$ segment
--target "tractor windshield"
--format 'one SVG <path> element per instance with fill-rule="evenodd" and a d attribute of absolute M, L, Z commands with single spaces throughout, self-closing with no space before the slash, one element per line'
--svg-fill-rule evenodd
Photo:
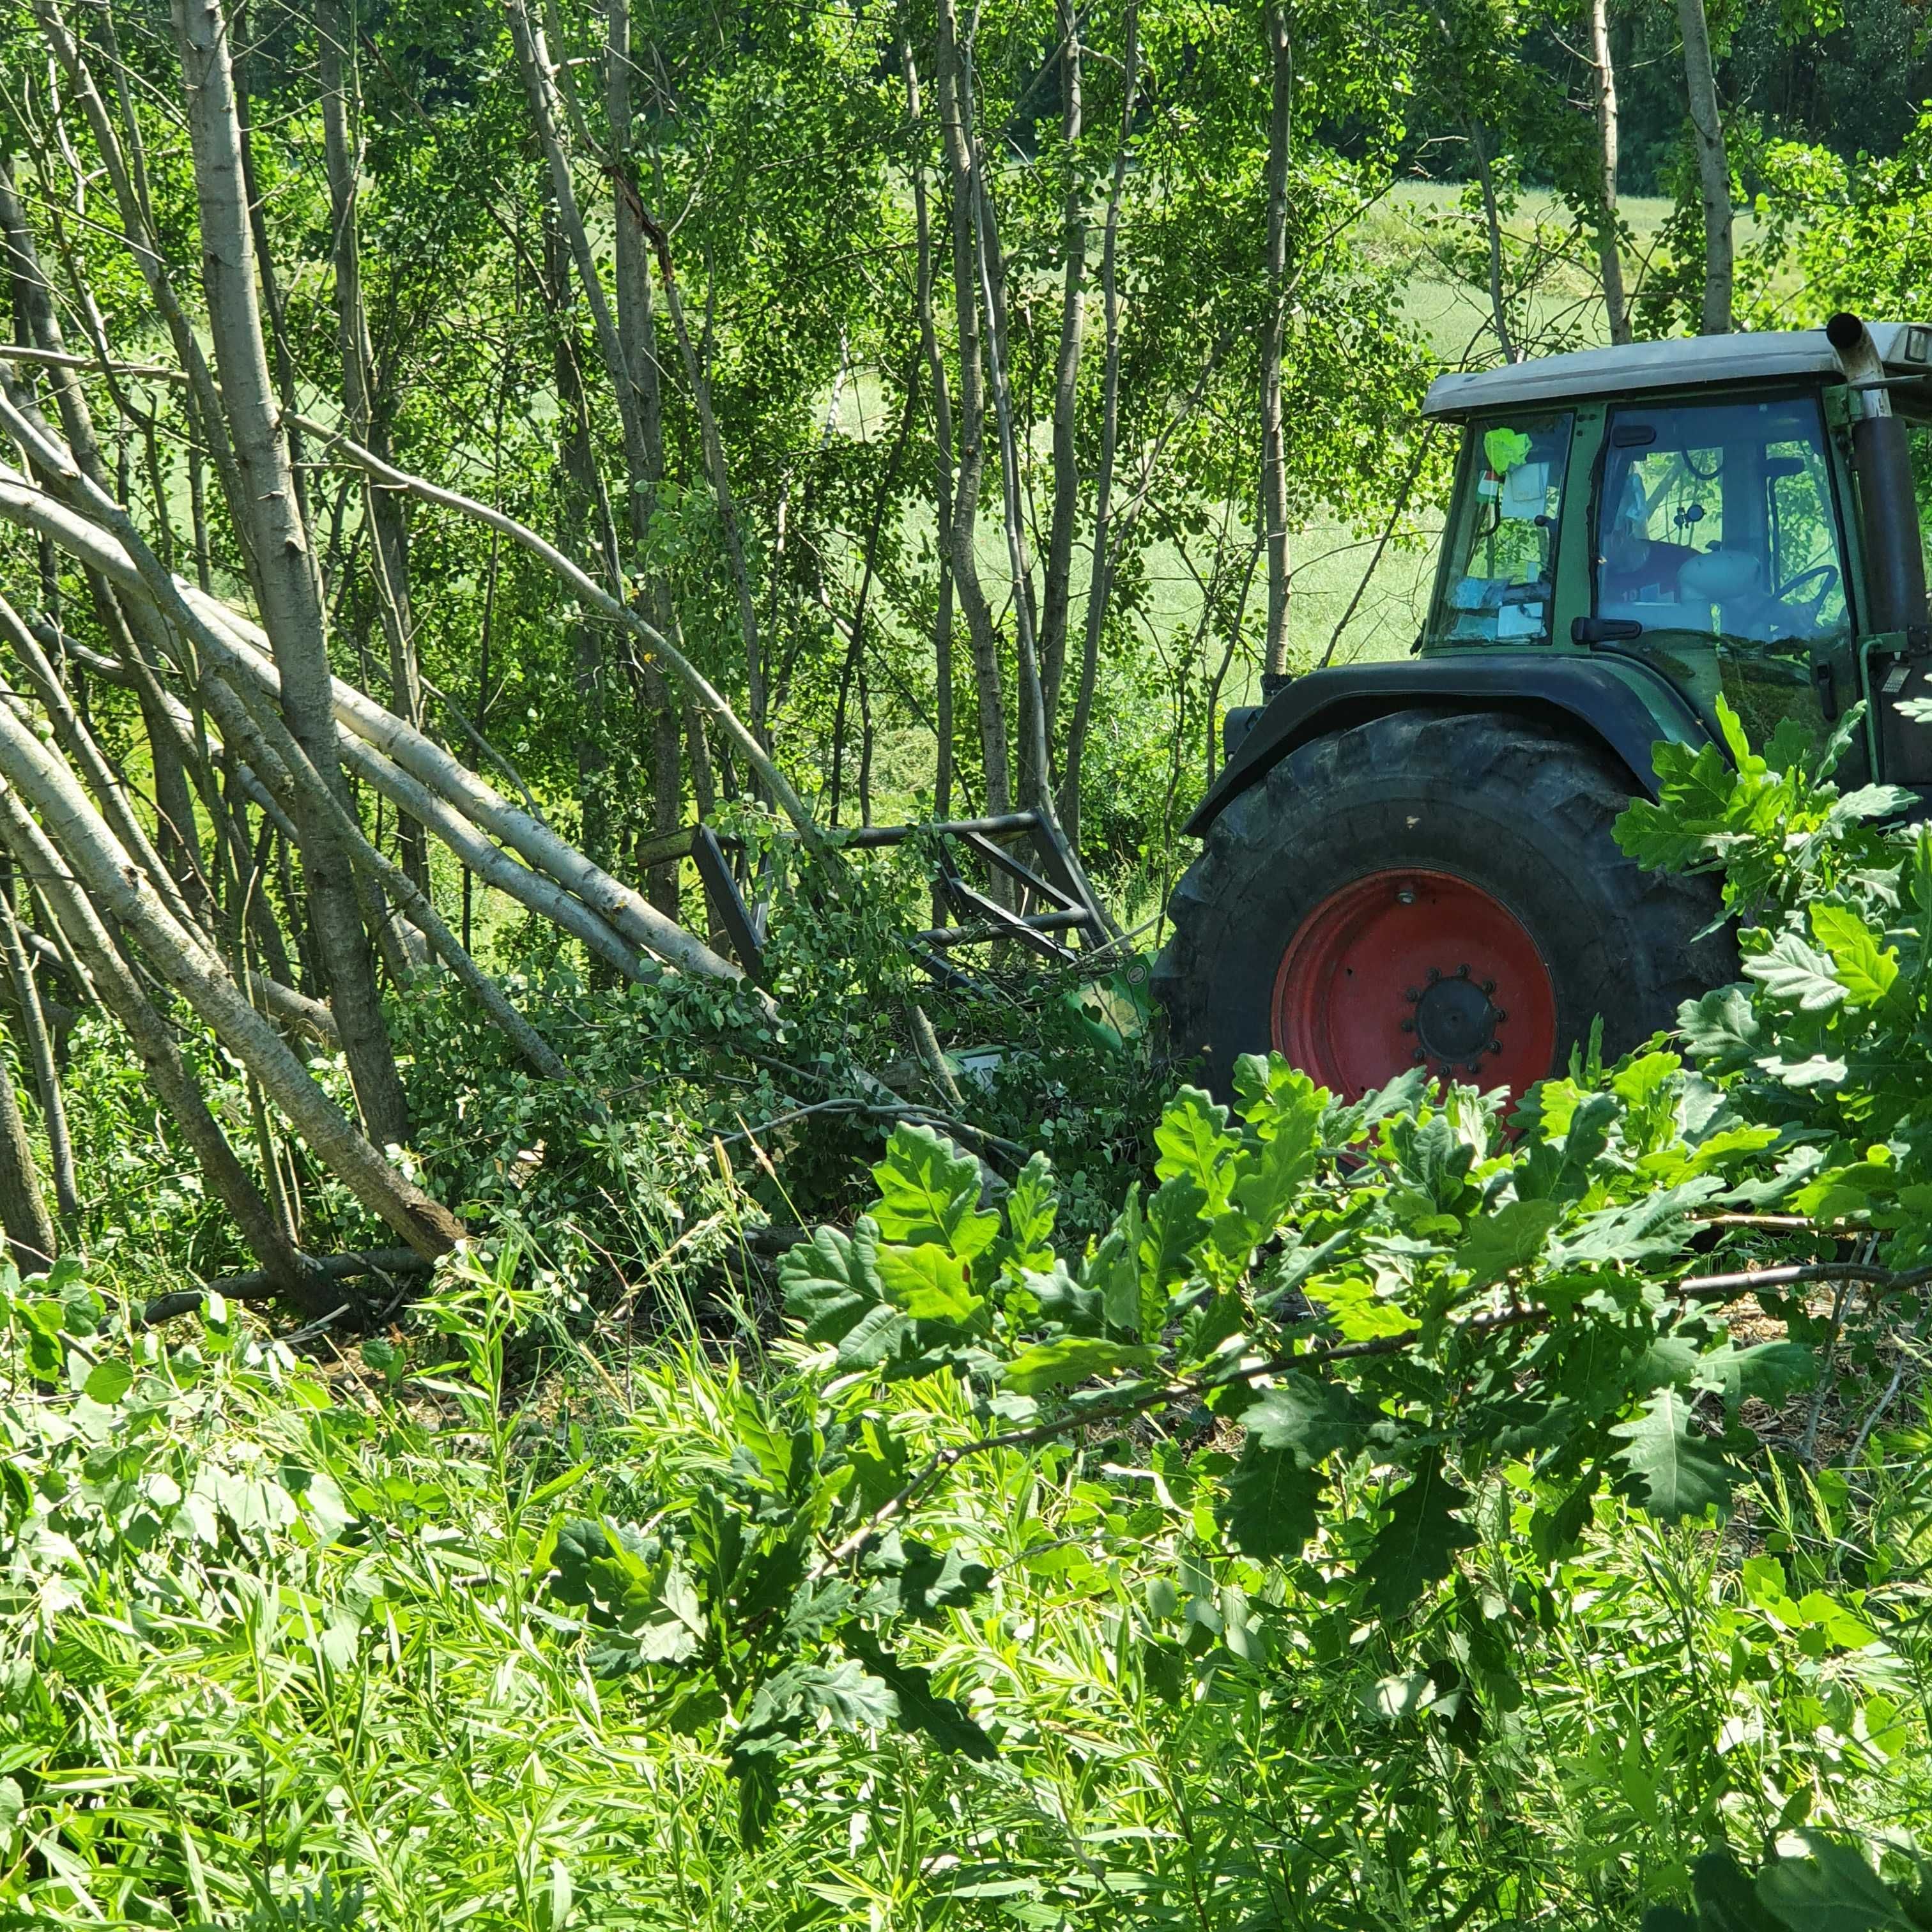
<path fill-rule="evenodd" d="M 1465 485 L 1457 491 L 1457 512 L 1449 540 L 1449 567 L 1443 580 L 1440 634 L 1450 643 L 1546 643 L 1550 640 L 1556 550 L 1571 431 L 1571 416 L 1562 412 L 1475 422 L 1465 446 Z"/>
<path fill-rule="evenodd" d="M 1767 737 L 1785 716 L 1822 728 L 1814 673 L 1828 649 L 1850 632 L 1838 523 L 1820 410 L 1814 395 L 1621 408 L 1610 415 L 1598 509 L 1594 577 L 1596 616 L 1630 629 L 1619 647 L 1652 660 L 1675 682 L 1709 700 L 1720 688 L 1756 740 Z"/>

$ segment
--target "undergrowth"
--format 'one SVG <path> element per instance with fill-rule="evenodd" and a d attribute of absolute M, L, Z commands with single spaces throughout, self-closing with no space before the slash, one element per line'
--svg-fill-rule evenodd
<path fill-rule="evenodd" d="M 501 1384 L 505 1342 L 538 1313 L 508 1254 L 454 1268 L 411 1341 L 322 1370 L 217 1310 L 169 1340 L 122 1337 L 113 1310 L 75 1278 L 13 1294 L 15 1376 L 57 1304 L 77 1387 L 41 1394 L 17 1379 L 4 1405 L 4 1645 L 0 1669 L 0 1891 L 13 1924 L 230 1926 L 794 1928 L 1624 1925 L 1703 1851 L 1712 1794 L 1742 1839 L 1807 1825 L 1910 1835 L 1922 1815 L 1932 1652 L 1919 1612 L 1930 1433 L 1918 1425 L 1888 1435 L 1847 1474 L 1753 1492 L 1754 1558 L 1715 1528 L 1666 1528 L 1606 1498 L 1576 1552 L 1548 1574 L 1527 1550 L 1528 1492 L 1505 1477 L 1481 1497 L 1457 1584 L 1520 1690 L 1499 1724 L 1478 1733 L 1406 1643 L 1200 1555 L 1186 1486 L 1066 1445 L 972 1462 L 950 1508 L 992 1574 L 980 1599 L 907 1645 L 998 1748 L 985 1758 L 938 1756 L 884 1720 L 814 1733 L 762 1838 L 744 1841 L 732 1781 L 702 1712 L 674 1718 L 641 1676 L 600 1677 L 552 1575 L 556 1520 L 591 1484 L 616 1511 L 726 1466 L 749 1431 L 781 1423 L 798 1372 L 784 1361 L 673 1338 L 626 1356 L 587 1358 L 567 1342 L 520 1394 Z M 897 1400 L 950 1436 L 970 1420 L 940 1389 L 903 1384 Z"/>

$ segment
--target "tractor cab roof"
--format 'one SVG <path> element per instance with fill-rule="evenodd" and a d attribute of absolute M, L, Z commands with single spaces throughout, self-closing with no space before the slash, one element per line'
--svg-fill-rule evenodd
<path fill-rule="evenodd" d="M 1843 364 L 1823 330 L 1752 332 L 1647 341 L 1554 356 L 1472 374 L 1445 374 L 1430 385 L 1423 412 L 1430 418 L 1459 420 L 1475 414 L 1530 405 L 1553 406 L 1596 398 L 1844 375 Z M 1932 326 L 1875 322 L 1865 325 L 1887 370 L 1901 375 L 1932 377 Z"/>

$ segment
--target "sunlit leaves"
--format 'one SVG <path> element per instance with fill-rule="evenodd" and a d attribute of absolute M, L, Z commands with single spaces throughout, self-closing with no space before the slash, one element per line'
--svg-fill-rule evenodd
<path fill-rule="evenodd" d="M 928 1128 L 901 1125 L 893 1130 L 884 1159 L 872 1169 L 879 1196 L 873 1214 L 882 1238 L 911 1246 L 934 1244 L 958 1258 L 970 1261 L 985 1248 L 998 1232 L 998 1216 L 977 1211 L 981 1186 L 979 1164 Z"/>
<path fill-rule="evenodd" d="M 1411 1478 L 1391 1498 L 1389 1518 L 1376 1534 L 1361 1568 L 1367 1604 L 1379 1617 L 1393 1621 L 1408 1611 L 1428 1587 L 1448 1576 L 1457 1554 L 1476 1543 L 1475 1531 L 1457 1513 L 1471 1502 L 1470 1496 L 1444 1472 L 1440 1452 L 1430 1450 L 1418 1458 Z"/>
<path fill-rule="evenodd" d="M 1618 1457 L 1636 1484 L 1641 1499 L 1650 1511 L 1667 1521 L 1702 1516 L 1711 1508 L 1725 1514 L 1728 1510 L 1734 1470 L 1721 1445 L 1699 1430 L 1684 1390 L 1668 1386 L 1655 1394 L 1638 1416 L 1612 1431 L 1623 1444 Z"/>

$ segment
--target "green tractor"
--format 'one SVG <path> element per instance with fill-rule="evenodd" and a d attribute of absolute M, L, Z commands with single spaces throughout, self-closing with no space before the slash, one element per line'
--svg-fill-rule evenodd
<path fill-rule="evenodd" d="M 1155 970 L 1178 1050 L 1204 1054 L 1210 1082 L 1225 1090 L 1235 1056 L 1270 1048 L 1352 1098 L 1408 1069 L 1519 1092 L 1561 1064 L 1600 1016 L 1606 1055 L 1674 1024 L 1680 1002 L 1736 976 L 1737 961 L 1714 880 L 1646 874 L 1617 848 L 1612 826 L 1630 796 L 1654 790 L 1654 746 L 1714 742 L 1720 694 L 1760 742 L 1790 717 L 1823 737 L 1853 703 L 1868 706 L 1840 782 L 1886 782 L 1932 794 L 1932 727 L 1905 710 L 1927 694 L 1932 649 L 1916 490 L 1932 484 L 1932 326 L 1864 323 L 1840 314 L 1823 330 L 1675 340 L 1581 352 L 1436 381 L 1425 414 L 1461 426 L 1461 452 L 1429 619 L 1410 659 L 1310 671 L 1226 719 L 1226 763 L 1186 827 L 1204 846 L 1171 898 L 1172 938 Z"/>

